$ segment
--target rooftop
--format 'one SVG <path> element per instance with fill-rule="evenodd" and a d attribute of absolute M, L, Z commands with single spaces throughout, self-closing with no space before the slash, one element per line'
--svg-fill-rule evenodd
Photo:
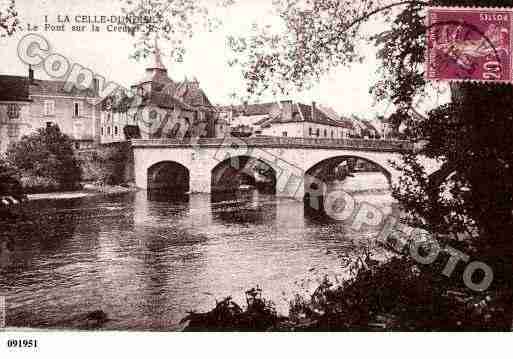
<path fill-rule="evenodd" d="M 29 86 L 27 77 L 16 76 L 0 75 L 0 101 L 30 101 L 29 94 Z"/>

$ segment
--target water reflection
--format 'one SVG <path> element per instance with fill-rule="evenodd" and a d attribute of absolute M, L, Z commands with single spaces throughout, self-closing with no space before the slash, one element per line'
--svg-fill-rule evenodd
<path fill-rule="evenodd" d="M 231 295 L 242 304 L 244 290 L 259 284 L 264 290 L 264 295 L 275 302 L 279 311 L 286 313 L 289 300 L 305 281 L 314 287 L 324 274 L 341 275 L 340 256 L 355 250 L 369 233 L 354 233 L 343 224 L 313 220 L 306 215 L 303 203 L 250 191 L 229 194 L 174 196 L 142 192 L 100 199 L 85 199 L 60 202 L 57 208 L 51 203 L 38 205 L 37 215 L 0 233 L 2 241 L 13 240 L 14 249 L 9 252 L 2 251 L 2 259 L 6 252 L 10 261 L 0 269 L 0 291 L 7 296 L 7 325 L 12 326 L 53 327 L 75 327 L 69 316 L 95 310 L 103 310 L 112 319 L 105 326 L 109 329 L 170 330 L 190 310 L 209 310 L 216 300 Z M 389 208 L 390 202 L 382 199 L 383 208 Z"/>
<path fill-rule="evenodd" d="M 256 189 L 240 190 L 230 192 L 219 192 L 211 194 L 211 210 L 214 220 L 227 224 L 252 224 L 273 223 L 276 218 L 276 203 L 274 195 L 266 194 L 260 192 Z"/>

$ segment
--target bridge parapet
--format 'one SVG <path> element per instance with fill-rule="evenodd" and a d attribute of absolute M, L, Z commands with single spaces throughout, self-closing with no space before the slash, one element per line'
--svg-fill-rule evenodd
<path fill-rule="evenodd" d="M 230 147 L 237 145 L 252 147 L 296 148 L 335 149 L 353 149 L 369 151 L 388 152 L 403 152 L 413 149 L 413 143 L 408 141 L 396 140 L 345 139 L 330 139 L 308 138 L 275 137 L 257 136 L 259 137 L 239 138 L 211 138 L 189 139 L 159 139 L 137 140 L 130 140 L 132 147 L 191 147 L 195 146 L 206 147 Z"/>

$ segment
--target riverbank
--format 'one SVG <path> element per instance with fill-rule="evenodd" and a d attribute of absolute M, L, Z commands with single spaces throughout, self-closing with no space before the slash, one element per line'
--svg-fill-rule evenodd
<path fill-rule="evenodd" d="M 69 191 L 45 193 L 35 194 L 31 194 L 27 195 L 28 201 L 32 202 L 36 201 L 55 200 L 61 200 L 76 199 L 90 197 L 95 197 L 136 192 L 139 190 L 136 187 L 128 186 L 96 185 L 94 184 L 84 184 L 83 189 L 76 191 Z"/>
<path fill-rule="evenodd" d="M 343 283 L 336 285 L 327 279 L 321 283 L 311 296 L 305 297 L 297 295 L 290 300 L 289 315 L 281 316 L 276 313 L 273 303 L 262 298 L 260 289 L 256 299 L 247 295 L 256 289 L 246 292 L 247 306 L 241 307 L 229 297 L 216 303 L 215 308 L 205 313 L 192 313 L 183 319 L 184 331 L 385 331 L 478 331 L 513 330 L 510 313 L 506 312 L 510 306 L 511 293 L 497 288 L 478 293 L 470 290 L 453 279 L 447 279 L 440 275 L 443 268 L 439 263 L 433 266 L 422 266 L 406 256 L 397 256 L 384 263 L 376 263 L 372 260 L 358 270 L 356 275 Z"/>

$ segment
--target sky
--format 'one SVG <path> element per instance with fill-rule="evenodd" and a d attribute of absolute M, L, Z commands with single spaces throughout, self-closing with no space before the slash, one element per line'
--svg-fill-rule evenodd
<path fill-rule="evenodd" d="M 197 78 L 213 104 L 225 105 L 235 103 L 229 94 L 236 93 L 243 93 L 244 88 L 240 72 L 228 66 L 229 52 L 226 42 L 227 35 L 243 35 L 248 32 L 254 22 L 271 21 L 276 20 L 270 12 L 272 5 L 272 0 L 238 0 L 237 4 L 216 13 L 222 21 L 222 26 L 213 32 L 202 31 L 186 42 L 186 53 L 183 63 L 176 63 L 167 58 L 163 59 L 170 77 L 176 81 L 183 80 L 184 76 Z M 146 61 L 138 61 L 128 58 L 133 49 L 134 38 L 124 33 L 103 32 L 99 33 L 87 32 L 83 33 L 67 31 L 63 33 L 39 31 L 50 43 L 53 51 L 63 55 L 73 63 L 78 63 L 93 70 L 107 79 L 128 87 L 143 77 Z M 373 117 L 386 111 L 387 103 L 377 106 L 369 93 L 369 89 L 376 79 L 376 72 L 378 65 L 373 48 L 368 46 L 363 49 L 366 58 L 364 63 L 335 69 L 311 90 L 291 95 L 286 98 L 306 103 L 315 102 L 332 108 L 342 115 L 356 114 L 366 117 Z M 46 15 L 50 21 L 56 22 L 57 16 L 94 15 L 121 15 L 121 0 L 16 0 L 25 31 L 7 39 L 0 39 L 0 53 L 2 57 L 0 64 L 0 74 L 27 75 L 27 66 L 19 60 L 16 54 L 17 45 L 22 36 L 26 34 L 28 24 L 34 25 L 43 24 Z M 48 78 L 41 69 L 35 68 L 37 78 Z"/>

